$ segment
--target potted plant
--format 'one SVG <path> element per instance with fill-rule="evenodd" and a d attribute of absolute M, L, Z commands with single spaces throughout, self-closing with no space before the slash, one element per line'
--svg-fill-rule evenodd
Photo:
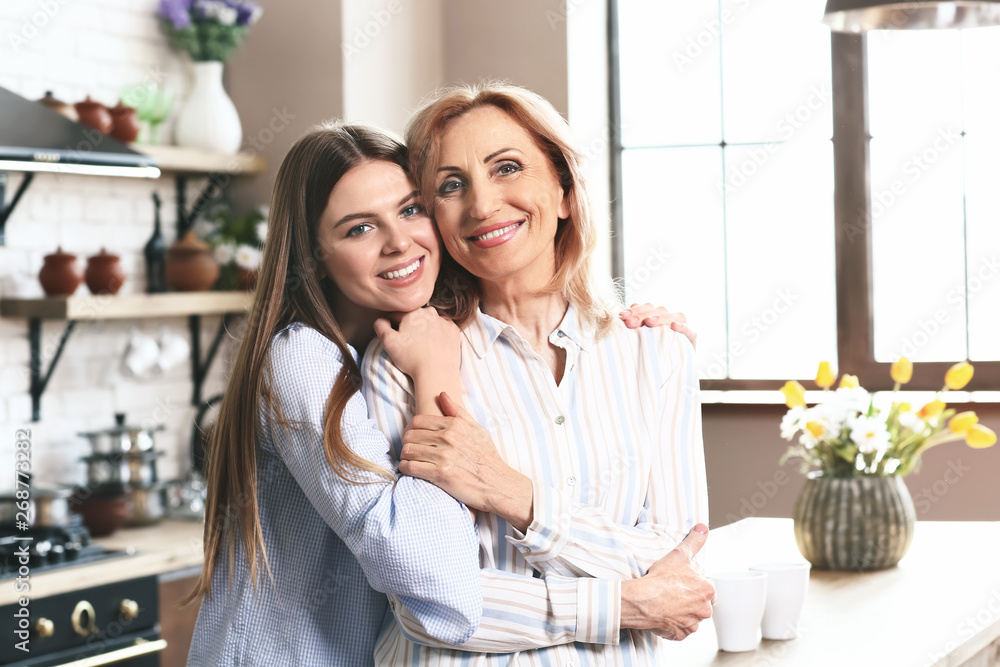
<path fill-rule="evenodd" d="M 268 210 L 264 207 L 257 208 L 238 216 L 228 206 L 217 206 L 209 211 L 204 218 L 195 225 L 196 234 L 212 246 L 214 256 L 221 268 L 221 273 L 217 288 L 225 290 L 246 289 L 253 289 L 256 283 L 257 273 L 261 260 L 263 243 L 266 237 Z"/>
<path fill-rule="evenodd" d="M 223 65 L 243 42 L 249 29 L 261 17 L 262 9 L 254 3 L 246 0 L 160 0 L 157 15 L 173 49 L 188 53 L 193 61 L 193 87 L 177 118 L 175 138 L 178 145 L 226 153 L 237 153 L 242 141 L 242 129 L 237 112 L 222 83 Z"/>
<path fill-rule="evenodd" d="M 789 409 L 781 423 L 781 436 L 794 441 L 780 461 L 799 457 L 806 482 L 793 510 L 795 538 L 802 555 L 819 569 L 864 571 L 892 567 L 905 555 L 912 539 L 915 515 L 912 499 L 902 478 L 919 467 L 921 455 L 929 449 L 945 443 L 963 440 L 972 448 L 986 448 L 996 443 L 996 433 L 979 423 L 974 411 L 958 413 L 947 407 L 939 391 L 933 400 L 915 410 L 909 403 L 897 400 L 898 389 L 912 379 L 913 365 L 907 358 L 901 358 L 890 367 L 895 386 L 890 399 L 881 403 L 860 385 L 856 376 L 844 374 L 836 390 L 831 389 L 838 379 L 827 361 L 820 364 L 815 384 L 824 389 L 824 400 L 807 407 L 803 386 L 791 380 L 782 387 Z M 974 373 L 973 365 L 963 361 L 947 370 L 943 390 L 960 390 L 966 386 Z"/>

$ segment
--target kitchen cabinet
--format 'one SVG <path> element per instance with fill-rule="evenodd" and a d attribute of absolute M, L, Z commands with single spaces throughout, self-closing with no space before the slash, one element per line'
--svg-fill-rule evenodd
<path fill-rule="evenodd" d="M 159 579 L 159 602 L 160 636 L 167 644 L 160 655 L 160 667 L 185 667 L 200 606 L 200 600 L 196 600 L 185 606 L 181 606 L 181 602 L 195 586 L 200 576 L 201 566 L 162 574 Z"/>

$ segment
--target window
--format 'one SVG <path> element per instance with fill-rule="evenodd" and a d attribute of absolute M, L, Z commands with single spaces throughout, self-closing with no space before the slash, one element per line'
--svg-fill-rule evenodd
<path fill-rule="evenodd" d="M 632 0 L 615 4 L 613 108 L 619 110 L 616 264 L 629 300 L 667 303 L 688 313 L 699 330 L 699 367 L 705 386 L 716 388 L 771 388 L 769 379 L 813 376 L 818 359 L 829 359 L 877 390 L 889 383 L 887 365 L 901 354 L 929 365 L 917 371 L 913 389 L 939 389 L 942 370 L 959 359 L 994 362 L 1000 358 L 1000 198 L 1000 166 L 988 158 L 999 149 L 1000 92 L 991 79 L 1000 67 L 1000 28 L 959 31 L 878 31 L 865 36 L 833 35 L 819 22 L 825 1 L 720 0 L 671 3 Z M 1000 378 L 1000 363 L 979 364 L 972 389 L 994 386 Z"/>

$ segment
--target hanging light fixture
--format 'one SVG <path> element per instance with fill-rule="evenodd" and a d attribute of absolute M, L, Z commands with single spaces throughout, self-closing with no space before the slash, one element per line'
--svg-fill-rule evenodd
<path fill-rule="evenodd" d="M 914 0 L 907 2 L 890 2 L 875 0 L 828 0 L 823 21 L 835 32 L 861 33 L 871 30 L 894 29 L 956 29 L 1000 25 L 1000 0 Z"/>

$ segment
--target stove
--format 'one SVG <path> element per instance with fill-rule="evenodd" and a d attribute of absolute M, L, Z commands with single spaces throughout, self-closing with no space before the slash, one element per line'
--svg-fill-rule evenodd
<path fill-rule="evenodd" d="M 90 533 L 82 523 L 80 516 L 73 514 L 68 525 L 63 527 L 38 526 L 19 531 L 14 524 L 0 524 L 0 581 L 17 578 L 23 552 L 28 554 L 28 567 L 33 575 L 63 568 L 94 563 L 129 555 L 123 550 L 109 550 L 97 544 L 92 543 Z"/>

